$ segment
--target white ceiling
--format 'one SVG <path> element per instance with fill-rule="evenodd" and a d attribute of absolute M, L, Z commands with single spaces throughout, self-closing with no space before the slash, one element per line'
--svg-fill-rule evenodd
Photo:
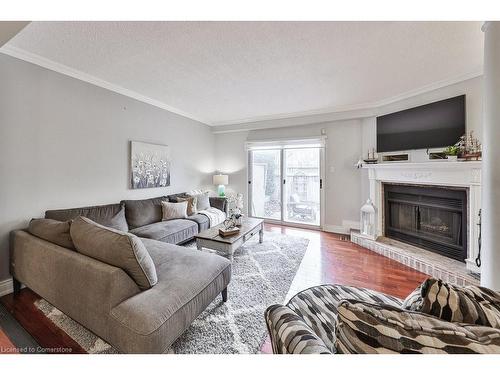
<path fill-rule="evenodd" d="M 123 89 L 127 92 L 211 125 L 219 125 L 306 114 L 334 112 L 368 105 L 407 93 L 438 82 L 450 80 L 480 72 L 483 58 L 483 39 L 480 22 L 32 22 L 5 46 L 64 66 L 73 71 L 81 71 L 83 77 L 92 77 Z"/>

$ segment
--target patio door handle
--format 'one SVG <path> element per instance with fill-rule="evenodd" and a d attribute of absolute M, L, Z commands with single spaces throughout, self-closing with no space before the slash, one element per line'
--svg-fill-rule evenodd
<path fill-rule="evenodd" d="M 286 184 L 286 179 L 283 179 L 283 184 Z"/>

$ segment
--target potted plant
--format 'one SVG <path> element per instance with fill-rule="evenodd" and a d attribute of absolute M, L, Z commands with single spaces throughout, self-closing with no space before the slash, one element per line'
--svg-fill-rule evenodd
<path fill-rule="evenodd" d="M 457 161 L 457 157 L 460 151 L 460 149 L 458 146 L 454 145 L 455 146 L 448 146 L 444 151 L 444 152 L 447 156 L 447 159 L 451 161 Z"/>

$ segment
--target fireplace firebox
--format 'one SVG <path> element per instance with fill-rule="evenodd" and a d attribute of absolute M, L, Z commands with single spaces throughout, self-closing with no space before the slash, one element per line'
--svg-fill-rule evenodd
<path fill-rule="evenodd" d="M 415 186 L 391 184 L 384 184 L 384 210 L 385 236 L 399 240 L 463 262 L 467 257 L 467 189 L 434 187 L 428 186 Z"/>

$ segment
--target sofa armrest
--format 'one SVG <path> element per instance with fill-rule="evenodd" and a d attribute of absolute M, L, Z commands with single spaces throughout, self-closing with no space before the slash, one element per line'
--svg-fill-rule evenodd
<path fill-rule="evenodd" d="M 210 206 L 218 209 L 226 213 L 226 216 L 228 213 L 228 201 L 226 197 L 209 197 Z"/>
<path fill-rule="evenodd" d="M 266 309 L 265 318 L 273 349 L 273 353 L 278 354 L 331 354 L 331 352 L 324 343 L 301 318 L 301 317 L 288 307 L 281 305 L 273 305 Z"/>

